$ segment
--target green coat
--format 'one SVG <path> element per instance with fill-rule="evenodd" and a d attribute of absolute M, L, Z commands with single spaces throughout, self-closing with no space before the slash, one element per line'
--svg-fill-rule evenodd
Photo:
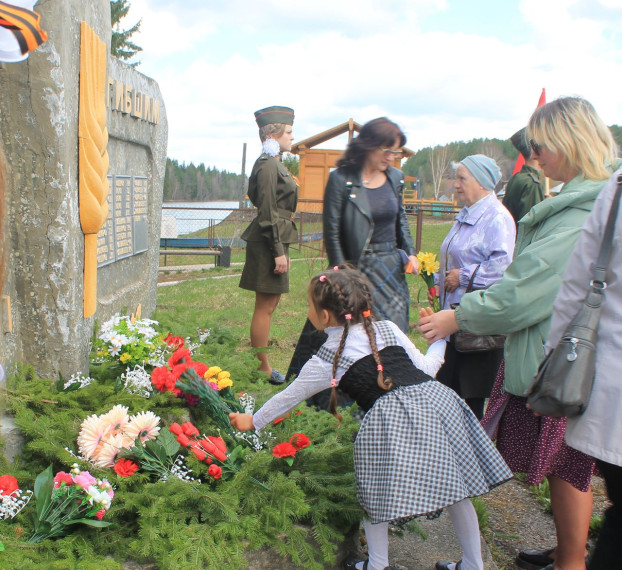
<path fill-rule="evenodd" d="M 503 199 L 503 203 L 509 211 L 517 224 L 520 219 L 536 204 L 540 202 L 544 199 L 544 194 L 540 178 L 540 174 L 538 170 L 527 165 L 524 165 L 521 170 L 512 177 L 507 184 Z"/>
<path fill-rule="evenodd" d="M 280 160 L 262 154 L 255 163 L 249 180 L 248 197 L 257 209 L 257 216 L 240 236 L 244 241 L 265 242 L 274 258 L 285 254 L 284 244 L 294 243 L 298 241 L 298 235 L 294 217 L 297 205 L 298 191 L 297 185 L 291 174 Z"/>
<path fill-rule="evenodd" d="M 561 285 L 564 269 L 586 218 L 606 181 L 591 181 L 576 177 L 565 185 L 559 195 L 536 204 L 520 221 L 513 262 L 507 268 L 502 279 L 486 290 L 465 294 L 455 312 L 459 328 L 479 334 L 507 334 L 504 352 L 505 364 L 504 389 L 512 395 L 523 396 L 530 384 L 544 355 L 544 345 L 548 335 L 554 300 Z"/>

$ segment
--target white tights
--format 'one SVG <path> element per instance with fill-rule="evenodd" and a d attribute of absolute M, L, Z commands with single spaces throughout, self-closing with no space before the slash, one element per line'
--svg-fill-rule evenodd
<path fill-rule="evenodd" d="M 463 552 L 461 569 L 466 570 L 484 570 L 483 562 L 481 554 L 481 548 L 479 526 L 476 511 L 468 498 L 447 507 Z M 388 523 L 373 524 L 365 520 L 363 524 L 368 546 L 368 570 L 382 570 L 389 565 L 388 554 Z"/>

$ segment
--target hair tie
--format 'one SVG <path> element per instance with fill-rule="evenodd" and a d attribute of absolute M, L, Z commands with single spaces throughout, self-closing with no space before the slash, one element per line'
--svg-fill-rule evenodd
<path fill-rule="evenodd" d="M 371 315 L 371 310 L 369 309 L 367 309 L 362 312 L 362 316 L 365 318 L 369 318 Z"/>
<path fill-rule="evenodd" d="M 346 320 L 351 320 L 352 318 L 352 314 L 348 313 L 349 314 L 345 314 L 344 316 Z"/>
<path fill-rule="evenodd" d="M 326 276 L 323 274 L 319 276 L 319 281 L 323 283 L 326 281 Z"/>
<path fill-rule="evenodd" d="M 333 378 L 331 381 L 331 386 L 332 388 L 336 388 L 338 386 L 338 382 L 337 379 Z"/>
<path fill-rule="evenodd" d="M 334 272 L 335 271 L 338 271 L 339 270 L 339 266 L 337 265 L 333 267 Z"/>
<path fill-rule="evenodd" d="M 377 366 L 377 371 L 382 372 L 384 369 L 382 365 L 380 364 L 378 365 Z"/>

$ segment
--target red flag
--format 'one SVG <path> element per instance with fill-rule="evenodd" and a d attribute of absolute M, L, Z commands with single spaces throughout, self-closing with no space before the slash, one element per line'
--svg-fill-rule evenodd
<path fill-rule="evenodd" d="M 520 171 L 522 167 L 525 163 L 524 157 L 519 152 L 515 165 L 512 175 L 513 175 Z M 539 99 L 537 107 L 543 106 L 546 102 L 545 88 L 543 88 Z"/>

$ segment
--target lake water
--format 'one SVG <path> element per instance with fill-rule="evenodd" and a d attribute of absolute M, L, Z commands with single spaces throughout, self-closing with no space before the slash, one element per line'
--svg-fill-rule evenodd
<path fill-rule="evenodd" d="M 161 237 L 176 237 L 195 232 L 202 229 L 219 224 L 223 220 L 234 210 L 238 209 L 240 203 L 236 201 L 215 201 L 211 202 L 165 202 L 162 206 L 162 224 Z M 204 208 L 210 208 L 208 211 Z"/>

